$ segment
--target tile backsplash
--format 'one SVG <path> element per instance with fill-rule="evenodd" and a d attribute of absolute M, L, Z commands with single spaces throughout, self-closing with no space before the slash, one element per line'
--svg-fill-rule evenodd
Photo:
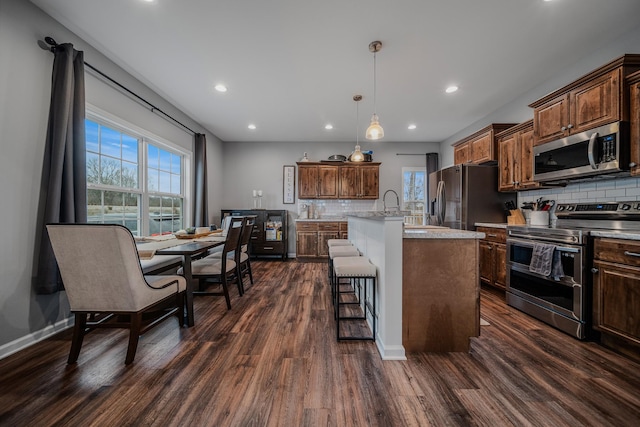
<path fill-rule="evenodd" d="M 541 197 L 550 200 L 554 200 L 558 203 L 586 203 L 620 201 L 635 201 L 640 200 L 640 178 L 632 178 L 628 178 L 606 179 L 569 184 L 565 187 L 560 187 L 545 189 L 526 191 L 518 193 L 518 206 L 520 207 L 523 202 L 532 202 Z"/>
<path fill-rule="evenodd" d="M 298 216 L 304 216 L 306 211 L 308 218 L 313 218 L 315 212 L 319 218 L 330 216 L 342 216 L 349 212 L 377 210 L 377 200 L 298 200 Z"/>

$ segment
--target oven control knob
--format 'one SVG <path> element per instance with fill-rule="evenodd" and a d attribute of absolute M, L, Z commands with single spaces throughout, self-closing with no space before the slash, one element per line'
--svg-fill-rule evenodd
<path fill-rule="evenodd" d="M 591 273 L 595 274 L 599 272 L 599 269 L 594 267 L 595 268 L 591 268 Z"/>
<path fill-rule="evenodd" d="M 558 211 L 562 211 L 566 208 L 562 205 L 561 205 L 559 206 L 558 206 L 556 210 Z"/>
<path fill-rule="evenodd" d="M 568 212 L 569 211 L 573 211 L 575 208 L 575 207 L 571 205 L 567 207 Z"/>
<path fill-rule="evenodd" d="M 629 210 L 631 207 L 632 206 L 628 204 L 624 204 L 621 206 L 621 210 Z"/>

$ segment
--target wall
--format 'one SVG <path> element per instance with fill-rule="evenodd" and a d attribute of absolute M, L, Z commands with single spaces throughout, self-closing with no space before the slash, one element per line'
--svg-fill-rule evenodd
<path fill-rule="evenodd" d="M 289 211 L 289 254 L 295 253 L 295 228 L 293 223 L 298 213 L 298 196 L 295 204 L 283 204 L 283 166 L 296 164 L 307 151 L 310 161 L 319 161 L 327 158 L 333 154 L 349 155 L 353 150 L 355 142 L 334 143 L 262 143 L 234 142 L 223 144 L 223 152 L 224 164 L 223 169 L 224 189 L 222 193 L 223 209 L 247 209 L 253 207 L 252 189 L 263 190 L 262 207 L 268 209 L 284 209 Z M 392 189 L 400 194 L 402 187 L 401 171 L 403 166 L 413 167 L 425 165 L 425 153 L 438 151 L 438 143 L 395 143 L 391 141 L 361 142 L 362 150 L 374 150 L 373 161 L 382 163 L 380 169 L 380 197 L 388 189 Z M 366 202 L 373 209 L 383 208 L 380 200 L 378 204 Z M 221 214 L 217 210 L 215 221 L 219 223 Z M 420 154 L 413 156 L 398 156 L 397 153 L 412 154 Z"/>
<path fill-rule="evenodd" d="M 533 110 L 527 105 L 566 85 L 616 58 L 628 53 L 640 54 L 640 26 L 609 45 L 595 51 L 591 55 L 584 57 L 579 61 L 568 67 L 561 73 L 552 77 L 533 89 L 521 94 L 514 94 L 514 100 L 494 111 L 488 111 L 475 122 L 467 126 L 441 143 L 441 164 L 446 166 L 453 165 L 453 151 L 452 144 L 491 123 L 520 123 L 533 118 Z"/>
<path fill-rule="evenodd" d="M 85 42 L 67 30 L 31 3 L 23 0 L 0 0 L 0 143 L 2 151 L 0 158 L 0 198 L 2 205 L 2 226 L 0 230 L 0 298 L 0 358 L 36 341 L 66 326 L 69 315 L 69 306 L 64 292 L 53 295 L 35 295 L 31 284 L 34 273 L 35 242 L 40 240 L 36 227 L 39 208 L 38 204 L 50 95 L 53 55 L 37 46 L 37 40 L 50 36 L 60 43 L 72 42 L 76 49 L 84 51 L 86 61 L 152 102 L 196 131 L 208 134 L 208 156 L 211 181 L 209 192 L 211 212 L 218 210 L 221 191 L 220 178 L 222 144 L 208 132 L 103 56 Z M 186 147 L 191 147 L 193 137 L 91 76 L 86 77 L 87 102 L 152 132 L 157 135 Z"/>

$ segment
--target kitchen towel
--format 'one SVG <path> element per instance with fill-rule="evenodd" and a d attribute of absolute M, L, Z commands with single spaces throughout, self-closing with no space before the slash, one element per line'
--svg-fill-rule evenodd
<path fill-rule="evenodd" d="M 529 269 L 531 272 L 539 274 L 546 277 L 550 275 L 552 271 L 553 257 L 556 245 L 540 243 L 534 243 L 532 255 Z"/>

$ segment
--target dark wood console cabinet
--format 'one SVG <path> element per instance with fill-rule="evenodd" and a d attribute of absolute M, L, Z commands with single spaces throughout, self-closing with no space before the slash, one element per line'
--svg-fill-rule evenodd
<path fill-rule="evenodd" d="M 228 216 L 242 216 L 255 215 L 256 219 L 251 238 L 251 245 L 250 254 L 254 257 L 279 257 L 284 261 L 287 257 L 288 243 L 287 239 L 288 233 L 288 212 L 285 210 L 221 210 L 221 218 Z"/>

